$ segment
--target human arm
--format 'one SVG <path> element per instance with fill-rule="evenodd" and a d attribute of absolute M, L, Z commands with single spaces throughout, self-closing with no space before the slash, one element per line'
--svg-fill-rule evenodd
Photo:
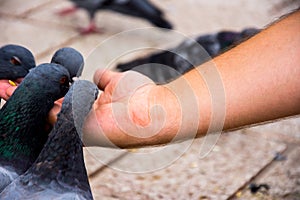
<path fill-rule="evenodd" d="M 300 36 L 300 11 L 297 12 L 273 24 L 258 34 L 238 46 L 208 62 L 198 68 L 202 75 L 201 78 L 195 69 L 169 85 L 179 85 L 180 79 L 190 80 L 190 84 L 199 99 L 199 109 L 203 117 L 203 121 L 199 123 L 198 136 L 205 134 L 211 120 L 211 96 L 204 82 L 207 77 L 205 75 L 206 71 L 210 71 L 212 66 L 216 66 L 222 80 L 226 99 L 225 108 L 226 112 L 223 130 L 234 129 L 245 126 L 289 116 L 300 114 Z"/>
<path fill-rule="evenodd" d="M 212 95 L 206 83 L 211 66 L 215 66 L 222 80 L 225 99 L 224 104 L 225 114 L 223 130 L 234 129 L 248 125 L 293 115 L 300 114 L 300 39 L 299 35 L 300 25 L 300 12 L 298 11 L 293 14 L 281 20 L 245 42 L 208 62 L 185 74 L 179 78 L 166 85 L 156 85 L 145 79 L 130 89 L 135 77 L 139 79 L 143 79 L 142 75 L 133 72 L 119 73 L 107 71 L 98 71 L 95 75 L 95 81 L 104 92 L 96 102 L 93 109 L 85 123 L 84 136 L 84 141 L 86 145 L 112 146 L 112 144 L 123 148 L 162 144 L 166 144 L 173 140 L 181 126 L 187 127 L 180 134 L 178 140 L 198 137 L 205 135 L 209 127 L 213 116 L 218 115 L 218 110 L 212 110 Z M 177 94 L 183 94 L 186 86 L 182 88 L 183 82 L 187 82 L 194 93 L 197 103 L 197 107 L 201 118 L 196 117 L 198 121 L 187 121 L 191 124 L 182 124 L 183 115 L 188 115 L 179 104 L 190 105 L 184 100 L 189 100 L 189 96 L 178 97 Z M 119 97 L 120 90 L 116 91 L 116 86 L 121 85 L 127 85 L 124 93 Z M 162 119 L 163 125 L 155 123 L 155 118 Z M 156 109 L 157 103 L 164 111 Z M 117 109 L 119 105 L 126 110 Z M 155 127 L 159 127 L 159 131 L 154 131 Z M 151 124 L 154 128 L 151 132 Z M 194 134 L 195 126 L 197 126 Z"/>

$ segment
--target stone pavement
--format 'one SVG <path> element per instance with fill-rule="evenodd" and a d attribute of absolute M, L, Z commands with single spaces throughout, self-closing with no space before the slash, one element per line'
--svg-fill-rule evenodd
<path fill-rule="evenodd" d="M 97 147 L 85 148 L 86 167 L 88 171 L 93 194 L 95 199 L 195 199 L 199 200 L 210 199 L 300 199 L 300 121 L 299 116 L 249 128 L 233 132 L 223 133 L 210 153 L 205 158 L 200 157 L 201 147 L 205 138 L 164 147 L 124 150 L 114 150 Z M 71 5 L 67 0 L 29 0 L 25 2 L 20 0 L 0 0 L 0 46 L 10 43 L 24 45 L 34 53 L 38 64 L 44 62 L 49 62 L 54 52 L 61 47 L 68 46 L 76 48 L 84 55 L 86 62 L 83 78 L 91 80 L 95 68 L 113 68 L 117 62 L 135 57 L 138 54 L 142 54 L 154 48 L 163 48 L 175 46 L 185 37 L 214 32 L 225 29 L 230 30 L 240 30 L 246 27 L 255 27 L 262 28 L 287 11 L 291 6 L 279 6 L 281 1 L 261 0 L 242 0 L 236 1 L 208 0 L 190 0 L 184 1 L 174 0 L 151 0 L 165 11 L 167 18 L 174 24 L 176 32 L 171 32 L 153 29 L 136 29 L 150 26 L 147 22 L 118 14 L 105 11 L 97 13 L 97 25 L 103 28 L 103 33 L 84 36 L 78 34 L 77 28 L 88 24 L 86 12 L 82 11 L 63 17 L 56 15 L 58 11 Z M 250 183 L 269 185 L 269 190 L 263 189 L 253 195 L 249 189 Z"/>

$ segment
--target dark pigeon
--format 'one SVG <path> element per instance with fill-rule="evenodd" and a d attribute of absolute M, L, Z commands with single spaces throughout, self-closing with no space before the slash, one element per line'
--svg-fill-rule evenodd
<path fill-rule="evenodd" d="M 84 0 L 86 1 L 80 0 L 71 0 L 77 8 L 82 8 L 88 11 L 90 19 L 90 26 L 83 31 L 83 33 L 98 32 L 94 22 L 95 14 L 98 10 L 105 10 L 103 9 L 114 11 L 123 14 L 144 19 L 152 24 L 157 27 L 168 29 L 172 29 L 171 23 L 167 21 L 164 17 L 163 11 L 147 0 Z"/>
<path fill-rule="evenodd" d="M 200 36 L 195 39 L 189 39 L 183 42 L 176 47 L 171 49 L 155 53 L 152 54 L 146 57 L 141 58 L 125 63 L 118 64 L 116 68 L 120 71 L 134 70 L 139 72 L 147 76 L 157 83 L 161 84 L 166 83 L 174 79 L 192 69 L 207 61 L 225 51 L 244 40 L 256 34 L 260 30 L 252 28 L 244 30 L 240 32 L 226 31 L 222 31 L 215 34 L 209 34 Z"/>
<path fill-rule="evenodd" d="M 45 143 L 49 132 L 44 131 L 46 124 L 46 119 L 50 110 L 53 106 L 55 101 L 63 96 L 67 93 L 69 86 L 69 72 L 63 67 L 56 64 L 43 64 L 32 69 L 17 88 L 13 94 L 6 103 L 0 110 L 0 192 L 15 178 L 26 171 L 37 158 Z"/>
<path fill-rule="evenodd" d="M 35 60 L 33 55 L 29 50 L 24 47 L 18 45 L 10 44 L 4 46 L 0 48 L 0 79 L 14 80 L 25 77 L 28 74 L 29 70 L 35 67 Z"/>
<path fill-rule="evenodd" d="M 0 195 L 0 199 L 4 200 L 19 199 L 84 199 L 86 200 L 93 199 L 84 162 L 82 146 L 82 125 L 85 118 L 89 112 L 97 96 L 98 92 L 97 86 L 88 81 L 80 80 L 76 80 L 73 84 L 64 99 L 61 111 L 58 116 L 58 119 L 43 149 L 34 164 L 22 175 L 13 181 Z"/>
<path fill-rule="evenodd" d="M 69 72 L 71 79 L 72 83 L 74 77 L 78 77 L 81 76 L 83 70 L 84 64 L 84 59 L 80 52 L 79 53 L 76 49 L 69 47 L 65 47 L 56 51 L 51 60 L 51 63 L 54 63 L 59 64 L 67 68 Z"/>

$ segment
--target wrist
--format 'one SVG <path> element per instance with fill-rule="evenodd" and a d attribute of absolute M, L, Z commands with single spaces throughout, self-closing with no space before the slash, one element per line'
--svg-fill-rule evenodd
<path fill-rule="evenodd" d="M 125 137 L 128 142 L 126 146 L 122 146 L 126 148 L 141 146 L 158 145 L 170 143 L 176 135 L 180 127 L 180 122 L 181 114 L 180 105 L 176 96 L 173 91 L 169 88 L 165 86 L 161 85 L 147 85 L 138 89 L 129 101 L 129 112 L 130 123 L 132 123 L 132 129 L 128 129 L 126 130 L 121 127 L 123 134 L 122 140 L 123 142 Z M 141 101 L 137 101 L 141 98 L 144 99 Z"/>
<path fill-rule="evenodd" d="M 196 68 L 186 73 L 182 76 L 166 85 L 173 93 L 177 95 L 178 100 L 180 101 L 181 115 L 180 139 L 191 139 L 195 137 L 201 137 L 207 134 L 208 130 L 211 129 L 212 111 L 213 106 L 212 97 L 220 96 L 216 90 L 221 87 L 214 87 L 221 80 L 216 80 L 215 71 L 212 72 L 211 68 L 212 63 L 208 62 L 209 63 L 203 64 L 200 68 Z"/>
<path fill-rule="evenodd" d="M 151 91 L 149 95 L 149 103 L 148 112 L 151 117 L 151 123 L 157 128 L 153 130 L 153 136 L 148 138 L 149 145 L 160 144 L 166 144 L 172 142 L 176 137 L 181 125 L 181 119 L 182 113 L 180 103 L 177 95 L 173 90 L 166 85 L 156 85 Z"/>

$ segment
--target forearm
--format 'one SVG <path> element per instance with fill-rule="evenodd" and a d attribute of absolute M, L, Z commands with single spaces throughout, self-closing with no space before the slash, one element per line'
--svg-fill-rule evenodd
<path fill-rule="evenodd" d="M 300 18 L 300 13 L 299 11 L 271 26 L 257 35 L 233 49 L 217 57 L 211 61 L 187 73 L 180 78 L 169 84 L 169 87 L 173 88 L 175 93 L 180 92 L 181 82 L 188 81 L 192 88 L 197 99 L 200 116 L 198 127 L 198 136 L 205 134 L 211 122 L 212 116 L 220 115 L 216 109 L 212 111 L 213 103 L 218 100 L 212 98 L 214 91 L 210 91 L 206 81 L 211 78 L 210 75 L 211 67 L 215 66 L 222 80 L 225 98 L 224 107 L 225 111 L 224 125 L 223 130 L 241 127 L 247 125 L 293 115 L 300 114 Z M 188 132 L 185 134 L 193 134 Z M 221 93 L 223 91 L 216 91 Z M 188 135 L 183 137 L 189 137 Z"/>
<path fill-rule="evenodd" d="M 226 117 L 224 129 L 235 128 L 241 126 L 275 119 L 298 114 L 300 113 L 300 33 L 300 11 L 275 24 L 252 39 L 244 43 L 229 53 L 231 54 L 225 54 L 217 58 L 215 62 L 219 69 L 224 83 L 226 94 Z"/>

